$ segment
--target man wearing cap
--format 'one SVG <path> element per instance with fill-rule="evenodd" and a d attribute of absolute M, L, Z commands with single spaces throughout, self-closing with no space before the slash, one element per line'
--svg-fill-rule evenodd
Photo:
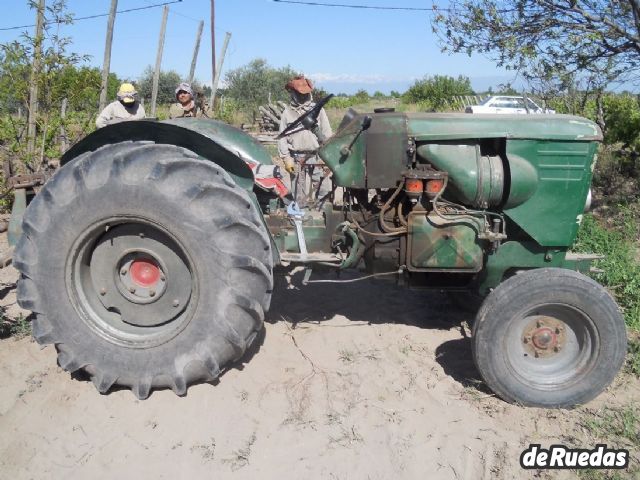
<path fill-rule="evenodd" d="M 134 87 L 130 82 L 121 84 L 117 93 L 117 100 L 106 106 L 96 119 L 96 124 L 97 128 L 101 128 L 107 125 L 124 121 L 131 120 L 141 119 L 145 117 L 144 107 L 140 104 L 137 97 L 137 93 Z"/>
<path fill-rule="evenodd" d="M 322 142 L 333 135 L 326 112 L 322 109 L 319 114 L 317 127 L 312 130 L 300 129 L 278 141 L 279 156 L 286 169 L 291 175 L 291 189 L 300 208 L 306 207 L 309 199 L 321 200 L 331 191 L 330 178 L 324 178 L 323 163 L 315 153 Z M 285 89 L 289 92 L 291 100 L 282 113 L 279 131 L 281 132 L 290 124 L 298 118 L 312 109 L 315 105 L 312 97 L 313 85 L 310 80 L 301 75 L 293 78 L 286 84 Z"/>
<path fill-rule="evenodd" d="M 203 115 L 199 112 L 195 101 L 193 91 L 189 83 L 180 83 L 175 90 L 175 94 L 177 102 L 170 106 L 169 118 L 194 117 L 199 117 Z"/>

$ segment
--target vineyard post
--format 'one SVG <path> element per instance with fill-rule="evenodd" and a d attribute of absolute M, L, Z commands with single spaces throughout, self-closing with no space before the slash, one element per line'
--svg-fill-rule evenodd
<path fill-rule="evenodd" d="M 159 39 L 158 46 L 155 69 L 153 79 L 151 106 L 151 116 L 156 117 L 156 105 L 160 72 L 166 30 L 166 26 L 169 9 L 165 4 L 163 10 L 163 14 Z"/>
<path fill-rule="evenodd" d="M 198 28 L 192 59 L 188 81 L 189 85 L 193 83 L 198 54 L 199 54 L 199 50 L 204 23 L 204 21 L 200 21 Z"/>
<path fill-rule="evenodd" d="M 102 73 L 102 80 L 99 103 L 99 110 L 101 111 L 105 108 L 107 101 L 108 85 L 108 81 L 110 70 L 111 51 L 114 25 L 116 14 L 118 0 L 112 0 L 107 27 Z"/>

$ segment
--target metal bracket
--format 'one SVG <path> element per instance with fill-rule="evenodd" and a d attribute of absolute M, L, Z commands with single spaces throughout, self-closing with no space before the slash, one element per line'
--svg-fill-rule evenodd
<path fill-rule="evenodd" d="M 304 212 L 300 210 L 296 202 L 292 202 L 287 208 L 287 213 L 292 219 L 295 225 L 298 242 L 300 253 L 300 260 L 303 261 L 305 260 L 308 254 L 306 243 L 302 226 L 302 220 L 304 216 Z"/>

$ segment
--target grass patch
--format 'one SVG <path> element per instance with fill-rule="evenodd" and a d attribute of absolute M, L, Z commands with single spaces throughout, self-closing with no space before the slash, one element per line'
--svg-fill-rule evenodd
<path fill-rule="evenodd" d="M 615 441 L 625 447 L 632 447 L 633 451 L 640 449 L 640 408 L 632 405 L 627 406 L 619 409 L 609 408 L 604 408 L 596 412 L 585 420 L 583 426 L 592 434 L 599 439 L 610 441 Z"/>
<path fill-rule="evenodd" d="M 575 246 L 576 251 L 589 252 L 605 255 L 605 259 L 595 261 L 595 266 L 605 272 L 594 275 L 595 279 L 612 291 L 624 313 L 626 323 L 629 328 L 636 331 L 640 330 L 640 265 L 635 257 L 636 253 L 634 244 L 629 240 L 637 238 L 638 230 L 637 222 L 633 217 L 633 210 L 623 206 L 613 229 L 608 229 L 601 225 L 599 221 L 591 215 L 585 215 Z"/>
<path fill-rule="evenodd" d="M 640 334 L 636 338 L 629 339 L 628 351 L 628 355 L 626 369 L 627 372 L 635 375 L 640 377 Z"/>
<path fill-rule="evenodd" d="M 7 338 L 12 337 L 16 339 L 20 339 L 31 335 L 32 331 L 31 327 L 31 323 L 27 318 L 22 315 L 15 319 L 9 318 L 6 314 L 4 308 L 0 307 L 0 338 Z"/>
<path fill-rule="evenodd" d="M 586 415 L 582 425 L 594 438 L 593 443 L 605 443 L 610 447 L 627 449 L 630 453 L 629 470 L 603 470 L 589 469 L 576 471 L 578 478 L 586 480 L 614 480 L 630 478 L 635 478 L 640 472 L 638 468 L 636 455 L 640 448 L 640 408 L 633 405 L 629 405 L 623 408 L 604 408 L 590 415 Z"/>
<path fill-rule="evenodd" d="M 625 370 L 634 375 L 640 377 L 640 264 L 636 258 L 637 252 L 633 239 L 638 238 L 639 228 L 633 206 L 622 206 L 617 215 L 608 218 L 613 223 L 611 228 L 606 228 L 592 215 L 585 215 L 575 246 L 577 251 L 605 254 L 605 258 L 596 261 L 594 265 L 604 273 L 593 274 L 594 278 L 609 289 L 614 295 L 624 314 L 625 320 L 630 332 L 627 360 Z"/>

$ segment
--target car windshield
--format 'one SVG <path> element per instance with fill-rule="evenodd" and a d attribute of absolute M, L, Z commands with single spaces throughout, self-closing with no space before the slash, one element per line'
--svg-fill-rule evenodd
<path fill-rule="evenodd" d="M 532 101 L 533 100 L 527 99 L 527 104 L 528 108 L 532 110 L 537 110 L 541 108 Z"/>

